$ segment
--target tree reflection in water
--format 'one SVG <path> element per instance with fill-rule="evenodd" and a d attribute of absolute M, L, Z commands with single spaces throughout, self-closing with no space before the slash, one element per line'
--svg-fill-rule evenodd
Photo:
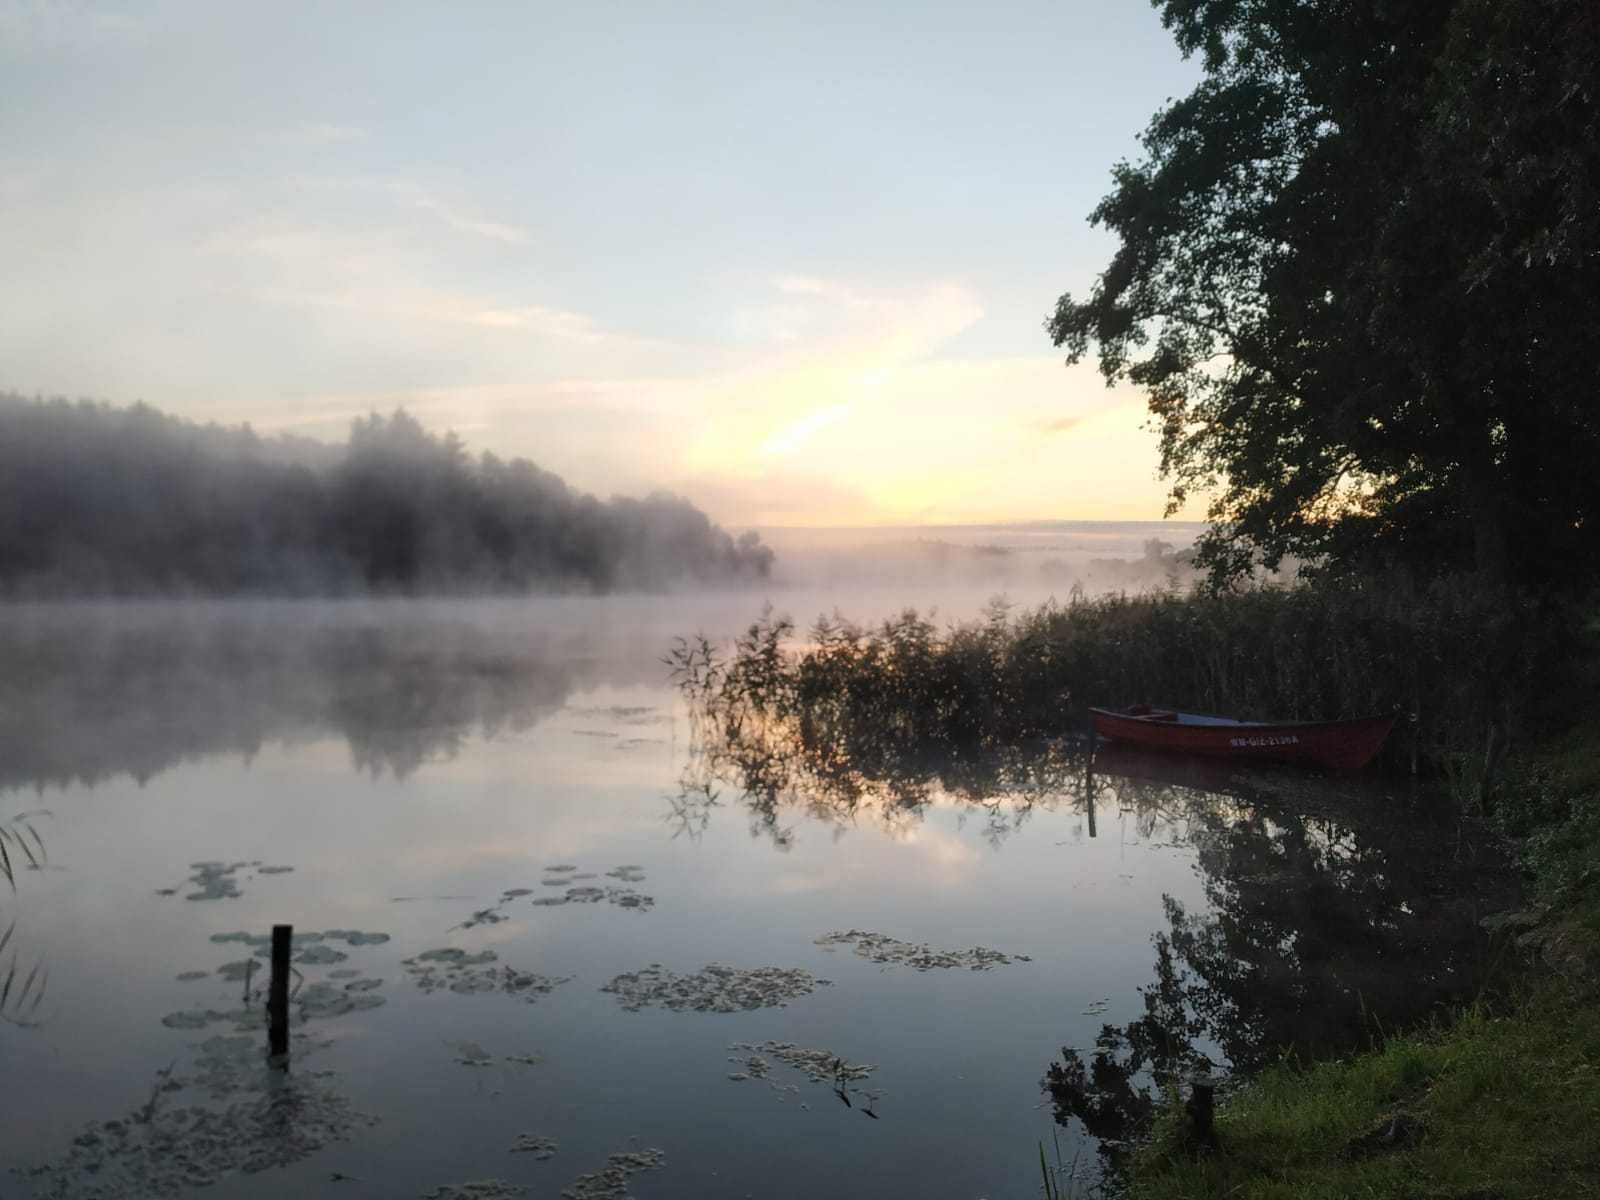
<path fill-rule="evenodd" d="M 1387 1034 L 1416 1026 L 1481 992 L 1492 965 L 1477 920 L 1508 901 L 1513 882 L 1492 838 L 1441 815 L 1426 803 L 1377 793 L 1373 788 L 1278 774 L 1213 778 L 1212 786 L 1229 794 L 1191 791 L 1182 806 L 1208 902 L 1205 912 L 1193 912 L 1166 896 L 1167 928 L 1155 935 L 1155 981 L 1143 990 L 1144 1014 L 1122 1027 L 1106 1025 L 1088 1054 L 1066 1049 L 1044 1078 L 1061 1123 L 1077 1118 L 1110 1155 L 1149 1121 L 1155 1094 L 1191 1069 L 1219 1067 L 1247 1075 L 1283 1058 L 1306 1061 L 1381 1042 Z M 1129 758 L 1099 764 L 1121 791 L 1184 790 L 1158 778 L 1172 769 L 1161 760 Z M 1144 779 L 1109 774 L 1118 770 L 1142 774 Z"/>
<path fill-rule="evenodd" d="M 738 796 L 756 832 L 782 848 L 792 844 L 797 816 L 841 825 L 870 820 L 891 829 L 919 822 L 931 803 L 949 803 L 982 821 L 982 835 L 995 844 L 1021 827 L 1036 808 L 1082 811 L 1091 836 L 1097 813 L 1133 821 L 1142 840 L 1175 839 L 1193 847 L 1208 904 L 1199 912 L 1164 896 L 1166 927 L 1154 935 L 1154 981 L 1142 991 L 1143 1015 L 1122 1026 L 1105 1025 L 1091 1051 L 1065 1050 L 1042 1080 L 1061 1123 L 1080 1121 L 1109 1159 L 1150 1120 L 1158 1092 L 1191 1070 L 1220 1068 L 1247 1075 L 1285 1056 L 1306 1060 L 1377 1042 L 1389 1032 L 1414 1026 L 1479 992 L 1491 966 L 1477 918 L 1508 901 L 1512 880 L 1492 840 L 1419 798 L 1394 794 L 1378 781 L 1194 766 L 1181 760 L 1102 753 L 1091 765 L 1082 743 L 1053 738 L 1024 745 L 922 746 L 889 726 L 845 730 L 816 719 L 809 706 L 775 704 L 752 682 L 760 704 L 701 703 L 688 687 L 693 737 L 689 767 L 673 804 L 672 821 L 690 835 L 706 826 L 724 791 Z"/>

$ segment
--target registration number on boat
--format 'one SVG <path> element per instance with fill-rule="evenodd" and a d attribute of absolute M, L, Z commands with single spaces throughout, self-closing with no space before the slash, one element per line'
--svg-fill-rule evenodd
<path fill-rule="evenodd" d="M 1231 739 L 1231 746 L 1236 747 L 1267 747 L 1298 744 L 1299 738 L 1295 735 L 1255 735 L 1257 736 L 1235 737 Z"/>

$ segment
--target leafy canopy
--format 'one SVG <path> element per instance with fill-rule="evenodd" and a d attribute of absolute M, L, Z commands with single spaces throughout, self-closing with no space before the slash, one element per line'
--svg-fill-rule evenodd
<path fill-rule="evenodd" d="M 1600 299 L 1600 4 L 1574 0 L 1154 0 L 1184 55 L 1201 55 L 1205 76 L 1192 93 L 1158 111 L 1143 136 L 1143 160 L 1114 167 L 1113 188 L 1090 217 L 1119 236 L 1121 245 L 1085 301 L 1064 294 L 1045 327 L 1074 363 L 1095 347 L 1107 381 L 1128 380 L 1146 390 L 1173 510 L 1196 491 L 1212 497 L 1199 558 L 1219 583 L 1292 556 L 1330 567 L 1384 565 L 1545 581 L 1591 575 L 1600 559 L 1599 425 L 1593 400 Z"/>

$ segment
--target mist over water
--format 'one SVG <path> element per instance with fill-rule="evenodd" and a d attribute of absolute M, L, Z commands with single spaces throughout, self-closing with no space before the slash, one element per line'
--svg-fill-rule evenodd
<path fill-rule="evenodd" d="M 1062 1053 L 1141 1016 L 1173 904 L 1201 923 L 1261 889 L 1306 900 L 1250 915 L 1256 947 L 1320 946 L 1323 965 L 1277 964 L 1359 980 L 1369 960 L 1410 957 L 1424 974 L 1409 996 L 1447 997 L 1472 978 L 1473 912 L 1437 900 L 1439 883 L 1407 869 L 1406 837 L 1438 836 L 1378 782 L 1314 802 L 1315 780 L 1084 776 L 1070 741 L 948 771 L 933 761 L 912 805 L 892 801 L 915 781 L 881 780 L 885 802 L 840 806 L 820 792 L 761 799 L 758 761 L 719 767 L 660 661 L 675 635 L 733 636 L 770 602 L 802 623 L 832 608 L 869 622 L 912 604 L 953 620 L 974 616 L 999 592 L 1027 604 L 1061 593 L 1037 569 L 1052 559 L 1142 559 L 1148 527 L 769 533 L 782 565 L 762 588 L 463 601 L 219 602 L 9 606 L 0 639 L 0 815 L 32 810 L 49 857 L 0 899 L 0 927 L 13 926 L 0 970 L 46 968 L 42 1003 L 0 1028 L 0 1069 L 30 1095 L 0 1132 L 6 1196 L 351 1195 L 347 1175 L 376 1195 L 419 1195 L 444 1184 L 493 1176 L 547 1195 L 604 1169 L 612 1154 L 662 1150 L 627 1185 L 640 1197 L 878 1193 L 1031 1195 L 1042 1141 L 1094 1174 L 1100 1159 L 1069 1082 L 1043 1086 Z M 262 1063 L 261 974 L 240 975 L 272 924 L 304 932 L 289 1084 Z M 1276 1027 L 1260 998 L 1195 1041 L 1218 1059 L 1264 1051 L 1245 1030 Z M 151 1155 L 165 1141 L 188 1148 L 176 1175 Z M 837 1056 L 859 1073 L 804 1069 Z M 1355 913 L 1383 934 L 1351 940 Z"/>

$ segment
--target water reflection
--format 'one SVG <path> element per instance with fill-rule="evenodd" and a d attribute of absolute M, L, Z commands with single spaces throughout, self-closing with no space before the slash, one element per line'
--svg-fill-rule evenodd
<path fill-rule="evenodd" d="M 1104 1025 L 1093 1049 L 1065 1048 L 1044 1079 L 1061 1124 L 1077 1119 L 1111 1151 L 1150 1120 L 1155 1092 L 1188 1071 L 1219 1066 L 1249 1074 L 1285 1056 L 1306 1061 L 1379 1042 L 1388 1031 L 1413 1027 L 1480 991 L 1491 973 L 1478 918 L 1504 903 L 1513 882 L 1492 840 L 1423 803 L 1350 782 L 1299 779 L 1291 774 L 1243 775 L 1159 758 L 1102 758 L 1096 769 L 1123 802 L 1161 791 L 1185 816 L 1185 838 L 1194 848 L 1208 906 L 1200 912 L 1165 897 L 1167 928 L 1154 935 L 1154 981 L 1142 990 L 1144 1014 L 1122 1026 Z"/>
<path fill-rule="evenodd" d="M 175 1196 L 235 1174 L 247 1175 L 292 1165 L 376 1122 L 374 1117 L 358 1112 L 344 1091 L 338 1074 L 317 1064 L 330 1043 L 315 1026 L 328 1019 L 380 1006 L 382 979 L 350 965 L 319 973 L 315 968 L 346 962 L 361 947 L 387 942 L 388 935 L 348 930 L 296 934 L 289 1020 L 295 1028 L 293 1059 L 268 1052 L 266 987 L 252 987 L 252 979 L 267 974 L 252 959 L 183 972 L 178 978 L 224 1008 L 197 1006 L 165 1015 L 160 1023 L 169 1029 L 200 1031 L 210 1035 L 185 1047 L 168 1065 L 155 1071 L 144 1100 L 128 1111 L 84 1124 L 63 1154 L 19 1172 L 34 1181 L 41 1194 L 96 1200 Z M 240 932 L 210 936 L 212 954 L 229 953 L 228 943 L 241 943 L 264 958 L 271 937 Z M 332 940 L 345 942 L 349 951 L 329 951 Z"/>
<path fill-rule="evenodd" d="M 1165 928 L 1154 935 L 1154 980 L 1142 990 L 1143 1014 L 1129 1023 L 1104 1026 L 1092 1049 L 1066 1048 L 1043 1079 L 1060 1124 L 1078 1121 L 1111 1152 L 1150 1120 L 1155 1096 L 1166 1082 L 1197 1069 L 1253 1072 L 1285 1055 L 1310 1059 L 1373 1043 L 1390 1030 L 1413 1027 L 1479 991 L 1490 970 L 1477 918 L 1505 903 L 1512 882 L 1493 841 L 1423 799 L 1396 793 L 1370 778 L 1237 770 L 1180 759 L 1103 752 L 1091 762 L 1081 744 L 1062 741 L 964 751 L 915 751 L 892 736 L 832 737 L 796 721 L 701 714 L 687 774 L 669 813 L 676 832 L 704 830 L 725 795 L 738 796 L 755 833 L 787 848 L 801 816 L 842 827 L 869 820 L 893 831 L 920 822 L 931 806 L 950 805 L 978 820 L 983 838 L 997 846 L 1039 810 L 1081 812 L 1088 837 L 1112 814 L 1125 838 L 1190 847 L 1206 900 L 1198 906 L 1164 896 Z"/>
<path fill-rule="evenodd" d="M 522 628 L 348 612 L 311 619 L 281 610 L 239 610 L 187 618 L 180 612 L 146 617 L 13 620 L 0 627 L 0 788 L 96 784 L 121 773 L 144 781 L 185 761 L 222 753 L 251 758 L 269 743 L 310 740 L 333 734 L 346 740 L 357 769 L 404 778 L 430 760 L 454 757 L 468 739 L 528 730 L 561 708 L 576 689 L 616 677 L 617 665 L 589 659 L 569 639 Z"/>
<path fill-rule="evenodd" d="M 752 832 L 781 849 L 792 845 L 797 820 L 813 820 L 841 829 L 865 820 L 891 831 L 916 827 L 931 806 L 954 805 L 992 847 L 1022 829 L 1034 810 L 1053 811 L 1066 805 L 1083 811 L 1092 825 L 1093 778 L 1086 778 L 1087 757 L 1079 743 L 1055 740 L 954 753 L 910 748 L 889 738 L 846 749 L 813 736 L 801 723 L 748 715 L 730 726 L 691 710 L 692 733 L 687 762 L 667 818 L 676 835 L 702 833 L 725 792 L 736 794 L 749 819 Z M 1158 806 L 1140 819 L 1160 818 Z"/>
<path fill-rule="evenodd" d="M 287 744 L 256 763 L 199 762 L 147 788 L 64 789 L 44 834 L 70 871 L 0 882 L 0 925 L 29 936 L 19 987 L 45 944 L 57 971 L 46 1026 L 8 1045 L 34 1102 L 10 1124 L 0 1159 L 49 1158 L 39 1189 L 120 1177 L 136 1195 L 167 1187 L 144 1157 L 195 1129 L 198 1178 L 274 1164 L 262 1140 L 383 1116 L 338 1162 L 303 1162 L 275 1180 L 228 1180 L 242 1195 L 312 1188 L 337 1164 L 387 1194 L 413 1194 L 445 1168 L 434 1139 L 448 1132 L 450 1178 L 522 1170 L 538 1186 L 536 1155 L 560 1140 L 564 1175 L 626 1171 L 606 1157 L 633 1137 L 671 1149 L 673 1170 L 650 1186 L 662 1195 L 817 1195 L 892 1168 L 917 1193 L 1017 1194 L 1037 1184 L 1036 1142 L 1051 1135 L 1037 1085 L 1046 1059 L 1063 1040 L 1090 1048 L 1053 1065 L 1050 1095 L 1069 1160 L 1082 1144 L 1078 1121 L 1106 1138 L 1124 1134 L 1158 1075 L 1202 1056 L 1248 1069 L 1286 1046 L 1305 1051 L 1388 1027 L 1467 986 L 1480 970 L 1460 886 L 1480 861 L 1472 838 L 1430 823 L 1421 807 L 1287 776 L 1175 775 L 1160 767 L 1085 758 L 1073 741 L 929 748 L 898 732 L 691 721 L 692 743 L 619 754 L 635 734 L 684 729 L 657 658 L 666 638 L 610 649 L 537 611 L 498 626 L 348 617 L 312 624 L 240 613 L 188 629 L 171 619 L 0 640 L 0 787 L 153 774 L 184 760 Z M 314 1023 L 296 1032 L 289 1092 L 270 1090 L 258 1007 L 260 937 L 278 921 L 324 932 L 296 948 Z M 1457 864 L 1429 874 L 1409 848 L 1448 836 Z M 800 971 L 835 980 L 783 1005 L 779 985 Z M 235 1056 L 243 1084 L 214 1096 L 206 1081 Z M 347 745 L 358 780 L 317 742 L 332 733 Z M 758 984 L 780 1003 L 734 1003 Z M 706 1002 L 645 1003 L 657 990 Z"/>

